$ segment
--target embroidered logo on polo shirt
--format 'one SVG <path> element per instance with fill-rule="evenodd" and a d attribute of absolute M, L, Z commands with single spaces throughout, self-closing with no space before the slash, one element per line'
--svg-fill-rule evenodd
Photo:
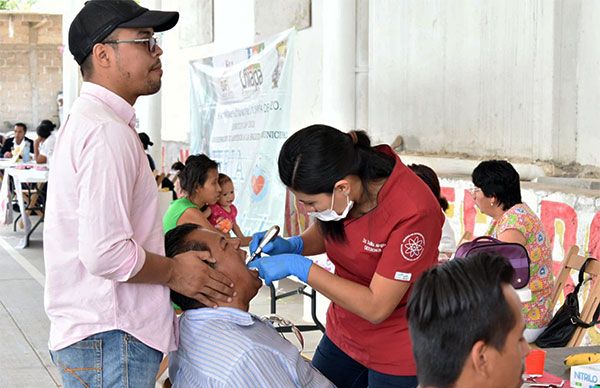
<path fill-rule="evenodd" d="M 396 280 L 405 281 L 410 281 L 411 277 L 412 279 L 412 275 L 411 273 L 397 272 L 396 272 L 394 276 L 395 281 Z"/>
<path fill-rule="evenodd" d="M 365 238 L 362 239 L 363 247 L 364 251 L 369 252 L 378 253 L 382 252 L 383 248 L 388 244 L 384 243 L 376 243 Z"/>
<path fill-rule="evenodd" d="M 404 238 L 400 248 L 402 256 L 409 261 L 415 261 L 419 259 L 424 251 L 425 243 L 425 237 L 420 233 L 416 232 L 408 235 Z"/>

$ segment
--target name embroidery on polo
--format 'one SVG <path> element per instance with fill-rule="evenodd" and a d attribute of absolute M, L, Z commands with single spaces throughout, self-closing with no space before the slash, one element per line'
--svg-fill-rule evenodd
<path fill-rule="evenodd" d="M 380 253 L 381 253 L 383 249 L 387 244 L 385 243 L 376 243 L 369 240 L 365 238 L 362 239 L 363 246 L 363 250 L 367 252 Z"/>
<path fill-rule="evenodd" d="M 422 255 L 424 251 L 425 245 L 425 239 L 422 233 L 417 232 L 408 234 L 404 239 L 400 247 L 401 254 L 405 260 L 410 261 L 417 261 Z"/>

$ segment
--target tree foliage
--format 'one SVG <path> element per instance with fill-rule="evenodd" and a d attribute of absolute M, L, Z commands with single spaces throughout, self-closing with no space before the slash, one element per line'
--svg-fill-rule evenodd
<path fill-rule="evenodd" d="M 9 10 L 28 11 L 32 8 L 30 7 L 35 4 L 37 0 L 0 0 L 0 10 Z"/>

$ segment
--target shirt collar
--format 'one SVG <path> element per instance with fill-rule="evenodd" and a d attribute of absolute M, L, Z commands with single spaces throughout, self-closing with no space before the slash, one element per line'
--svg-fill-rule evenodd
<path fill-rule="evenodd" d="M 248 312 L 236 308 L 226 307 L 219 307 L 213 308 L 206 307 L 184 311 L 185 318 L 193 321 L 197 320 L 220 319 L 229 321 L 241 326 L 252 326 L 256 321 L 260 321 L 260 318 Z"/>
<path fill-rule="evenodd" d="M 115 93 L 104 87 L 91 82 L 83 82 L 80 93 L 80 95 L 88 95 L 98 99 L 107 105 L 112 110 L 126 123 L 133 129 L 135 130 L 135 109 L 124 99 Z"/>

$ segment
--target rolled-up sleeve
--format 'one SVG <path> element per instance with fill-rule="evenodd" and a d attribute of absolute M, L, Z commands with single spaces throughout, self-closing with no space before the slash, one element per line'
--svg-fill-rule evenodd
<path fill-rule="evenodd" d="M 383 277 L 408 283 L 414 283 L 421 273 L 437 262 L 439 252 L 438 248 L 441 235 L 441 230 L 444 217 L 439 208 L 429 212 L 417 212 L 401 222 L 399 222 L 391 233 L 385 246 L 380 260 L 377 266 L 376 272 Z"/>
<path fill-rule="evenodd" d="M 77 169 L 77 194 L 79 198 L 78 216 L 79 220 L 79 245 L 80 259 L 88 271 L 93 275 L 116 281 L 127 281 L 139 272 L 145 261 L 145 251 L 134 239 L 134 233 L 130 218 L 134 190 L 139 165 L 131 149 L 137 144 L 128 142 L 126 137 L 119 135 L 126 131 L 131 131 L 129 127 L 112 122 L 101 125 L 85 139 L 76 161 Z"/>

